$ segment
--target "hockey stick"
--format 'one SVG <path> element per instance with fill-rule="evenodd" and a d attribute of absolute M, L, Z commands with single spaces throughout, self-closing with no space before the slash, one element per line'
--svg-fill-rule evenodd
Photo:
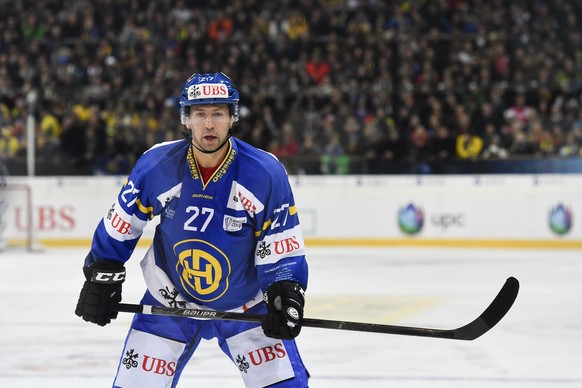
<path fill-rule="evenodd" d="M 436 329 L 399 326 L 382 324 L 303 318 L 301 326 L 334 329 L 391 334 L 463 340 L 473 340 L 484 334 L 492 328 L 502 319 L 512 306 L 517 296 L 519 289 L 519 282 L 515 277 L 509 277 L 493 301 L 478 318 L 466 325 L 455 329 Z M 158 306 L 126 304 L 119 304 L 118 311 L 124 312 L 167 316 L 200 318 L 254 322 L 260 323 L 264 315 L 183 308 Z"/>

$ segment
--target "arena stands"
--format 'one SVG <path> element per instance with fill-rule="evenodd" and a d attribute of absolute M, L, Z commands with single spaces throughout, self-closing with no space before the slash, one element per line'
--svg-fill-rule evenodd
<path fill-rule="evenodd" d="M 241 92 L 241 119 L 235 128 L 236 136 L 280 156 L 292 173 L 421 173 L 462 172 L 478 162 L 502 161 L 507 169 L 507 161 L 579 160 L 582 153 L 582 3 L 563 0 L 454 0 L 426 1 L 335 0 L 233 1 L 137 0 L 47 1 L 5 0 L 0 3 L 0 157 L 5 160 L 11 174 L 25 174 L 27 117 L 35 117 L 37 173 L 43 175 L 126 174 L 138 156 L 153 144 L 182 137 L 176 98 L 181 85 L 193 72 L 226 72 Z M 34 104 L 30 102 L 31 93 L 38 95 Z"/>

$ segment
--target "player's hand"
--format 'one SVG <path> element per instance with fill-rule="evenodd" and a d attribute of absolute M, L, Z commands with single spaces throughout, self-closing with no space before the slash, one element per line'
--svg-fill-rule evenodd
<path fill-rule="evenodd" d="M 125 279 L 125 267 L 120 262 L 108 260 L 97 260 L 83 270 L 86 280 L 83 285 L 75 311 L 76 315 L 89 322 L 104 326 L 117 317 L 117 307 L 121 300 L 122 284 Z"/>
<path fill-rule="evenodd" d="M 304 296 L 304 292 L 299 284 L 291 281 L 280 281 L 272 284 L 268 287 L 264 295 L 268 310 L 268 314 L 262 319 L 262 327 L 266 336 L 279 339 L 292 339 L 298 336 L 301 330 L 301 321 L 303 317 L 304 305 L 305 301 Z"/>

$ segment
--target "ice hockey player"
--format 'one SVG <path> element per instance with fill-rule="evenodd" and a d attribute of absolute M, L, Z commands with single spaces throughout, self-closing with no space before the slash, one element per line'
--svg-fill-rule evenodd
<path fill-rule="evenodd" d="M 293 195 L 285 169 L 275 157 L 231 136 L 233 125 L 238 119 L 239 93 L 224 73 L 193 74 L 186 82 L 179 97 L 181 119 L 187 139 L 157 144 L 143 154 L 122 187 L 116 200 L 95 230 L 91 247 L 83 267 L 85 278 L 75 312 L 85 320 L 103 326 L 117 317 L 116 307 L 121 300 L 122 284 L 126 275 L 124 264 L 130 257 L 147 222 L 159 215 L 153 241 L 141 263 L 147 289 L 142 304 L 265 314 L 261 323 L 238 322 L 135 314 L 120 359 L 113 387 L 175 387 L 185 366 L 202 340 L 217 339 L 220 348 L 238 368 L 247 387 L 308 387 L 308 373 L 301 359 L 294 339 L 300 332 L 308 274 L 304 243 Z"/>

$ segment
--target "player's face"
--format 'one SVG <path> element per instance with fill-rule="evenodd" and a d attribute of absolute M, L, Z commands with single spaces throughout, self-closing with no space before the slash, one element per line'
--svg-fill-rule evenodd
<path fill-rule="evenodd" d="M 234 118 L 230 116 L 228 105 L 222 104 L 220 105 L 197 105 L 191 106 L 186 126 L 192 131 L 192 142 L 198 147 L 206 151 L 213 151 L 219 148 L 223 143 L 227 137 L 228 133 L 234 122 Z"/>

